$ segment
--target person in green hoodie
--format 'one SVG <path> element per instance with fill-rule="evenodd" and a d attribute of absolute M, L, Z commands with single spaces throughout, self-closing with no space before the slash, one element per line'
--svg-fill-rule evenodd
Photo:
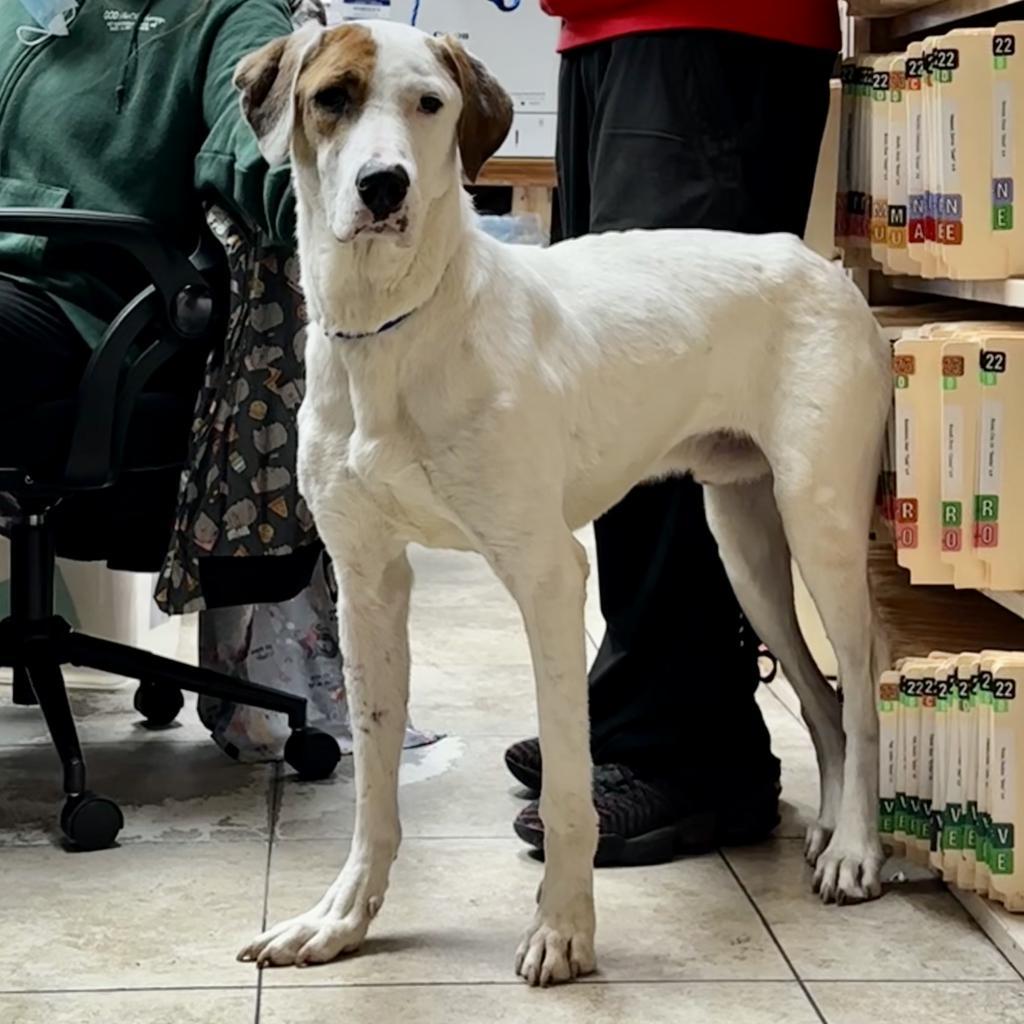
<path fill-rule="evenodd" d="M 269 244 L 294 247 L 294 205 L 287 167 L 270 169 L 260 156 L 254 137 L 242 118 L 232 76 L 240 58 L 292 29 L 289 0 L 77 0 L 5 0 L 0 5 L 0 207 L 62 207 L 139 215 L 151 219 L 172 243 L 189 253 L 200 235 L 207 201 L 221 204 L 237 222 L 261 233 Z M 109 320 L 137 290 L 137 282 L 123 265 L 83 270 L 80 256 L 32 236 L 0 234 L 0 354 L 6 379 L 19 382 L 12 400 L 29 404 L 72 394 L 91 351 Z M 59 34 L 39 25 L 33 13 L 63 7 L 68 34 Z"/>
<path fill-rule="evenodd" d="M 230 328 L 222 345 L 211 356 L 196 401 L 188 467 L 181 477 L 174 526 L 154 597 L 171 614 L 199 611 L 200 664 L 307 697 L 311 722 L 335 734 L 345 750 L 351 745 L 329 569 L 295 481 L 295 409 L 303 391 L 304 301 L 298 289 L 293 206 L 288 169 L 269 170 L 243 117 L 231 79 L 240 57 L 306 20 L 326 20 L 321 0 L 80 0 L 64 35 L 55 35 L 31 16 L 76 8 L 72 0 L 0 0 L 0 206 L 65 207 L 145 215 L 185 251 L 189 251 L 207 220 L 227 251 L 232 286 Z M 0 354 L 4 379 L 14 383 L 4 407 L 5 422 L 19 422 L 12 405 L 71 395 L 105 324 L 140 287 L 124 264 L 83 271 L 80 258 L 32 238 L 0 234 Z M 277 759 L 289 733 L 283 717 L 203 697 L 197 710 L 216 743 L 236 759 L 252 761 Z M 148 557 L 149 545 L 134 542 L 135 509 L 116 519 L 120 561 Z M 412 747 L 435 739 L 410 727 L 405 741 Z M 259 438 L 273 427 L 279 440 L 269 449 Z M 154 513 L 145 499 L 136 513 L 148 522 Z M 113 511 L 105 506 L 88 520 L 97 524 Z M 82 530 L 80 505 L 76 505 L 76 530 Z"/>
<path fill-rule="evenodd" d="M 302 390 L 302 298 L 295 284 L 294 207 L 287 168 L 269 170 L 241 113 L 231 76 L 242 55 L 291 30 L 292 20 L 325 19 L 318 0 L 65 0 L 0 0 L 0 206 L 70 207 L 145 216 L 187 253 L 209 220 L 226 246 L 232 283 L 230 331 L 211 357 L 197 393 L 188 468 L 182 476 L 170 547 L 167 526 L 175 484 L 173 471 L 109 502 L 99 493 L 86 509 L 76 501 L 72 524 L 78 557 L 115 558 L 121 567 L 152 571 L 167 551 L 156 600 L 171 614 L 202 609 L 204 651 L 235 642 L 234 623 L 253 620 L 252 601 L 273 621 L 299 619 L 329 638 L 337 632 L 320 583 L 308 584 L 321 557 L 318 541 L 295 485 L 295 407 Z M 73 396 L 91 352 L 111 317 L 142 287 L 135 268 L 60 249 L 37 238 L 0 233 L 0 358 L 7 387 L 0 430 L 11 431 L 24 418 L 18 408 Z M 315 699 L 317 689 L 342 687 L 340 657 L 327 670 L 312 658 L 300 662 L 284 645 L 264 644 L 265 664 L 285 665 L 271 681 L 262 662 L 255 677 Z M 217 742 L 248 760 L 265 750 L 269 725 L 244 736 L 236 723 L 245 709 L 223 708 L 223 715 L 203 716 Z M 271 426 L 288 439 L 268 453 L 256 435 Z M 241 507 L 252 508 L 253 530 L 239 531 Z M 240 653 L 247 656 L 249 635 L 244 629 Z"/>

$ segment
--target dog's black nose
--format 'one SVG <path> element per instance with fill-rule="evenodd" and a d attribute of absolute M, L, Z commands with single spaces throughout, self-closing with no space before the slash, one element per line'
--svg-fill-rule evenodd
<path fill-rule="evenodd" d="M 363 166 L 359 172 L 356 181 L 357 190 L 362 201 L 372 214 L 375 222 L 383 220 L 400 208 L 406 197 L 410 183 L 409 175 L 404 168 L 399 165 L 388 166 L 372 162 Z"/>

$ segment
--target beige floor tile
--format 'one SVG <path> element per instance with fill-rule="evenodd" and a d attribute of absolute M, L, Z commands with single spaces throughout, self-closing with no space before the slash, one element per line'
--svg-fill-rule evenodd
<path fill-rule="evenodd" d="M 593 566 L 596 562 L 596 542 L 594 532 L 593 524 L 589 524 L 576 532 L 575 536 L 584 547 Z M 596 576 L 596 572 L 592 569 L 592 575 Z"/>
<path fill-rule="evenodd" d="M 858 906 L 826 906 L 810 891 L 811 869 L 804 863 L 799 840 L 779 840 L 759 847 L 729 851 L 727 857 L 802 978 L 811 980 L 1008 980 L 1016 977 L 1012 969 L 947 891 L 937 883 L 889 886 L 882 899 Z"/>
<path fill-rule="evenodd" d="M 208 739 L 208 731 L 202 726 L 195 712 L 195 695 L 185 694 L 185 706 L 172 726 L 155 730 L 146 728 L 132 705 L 135 685 L 125 685 L 114 689 L 70 689 L 69 695 L 79 737 L 85 747 L 95 743 L 119 743 L 127 741 L 154 743 L 181 742 L 196 742 Z M 28 743 L 50 744 L 50 737 L 39 708 L 14 705 L 9 702 L 10 688 L 0 688 L 0 746 Z"/>
<path fill-rule="evenodd" d="M 411 629 L 424 628 L 423 624 L 435 621 L 435 613 L 452 616 L 453 621 L 470 621 L 515 632 L 524 630 L 520 611 L 510 595 L 497 579 L 487 575 L 479 579 L 474 578 L 463 582 L 449 582 L 415 586 L 411 602 Z"/>
<path fill-rule="evenodd" d="M 507 739 L 447 737 L 432 745 L 403 752 L 399 795 L 404 837 L 470 837 L 505 838 L 512 835 L 512 821 L 524 804 L 523 798 L 513 795 L 522 791 L 502 763 Z M 314 784 L 286 778 L 282 786 L 277 835 L 285 839 L 322 839 L 351 836 L 354 823 L 354 790 L 352 782 L 352 758 L 344 758 L 334 779 Z"/>
<path fill-rule="evenodd" d="M 776 695 L 774 682 L 771 687 L 761 686 L 757 692 L 757 700 L 771 735 L 773 752 L 781 761 L 782 792 L 780 802 L 780 815 L 782 820 L 774 834 L 781 838 L 803 838 L 808 825 L 817 817 L 819 802 L 819 789 L 817 763 L 809 735 L 801 722 L 795 719 L 791 711 Z"/>
<path fill-rule="evenodd" d="M 404 828 L 407 837 L 504 837 L 510 834 L 510 822 L 522 806 L 522 792 L 505 770 L 502 757 L 509 741 L 536 733 L 533 721 L 523 714 L 521 728 L 510 735 L 481 737 L 450 735 L 436 746 L 404 752 L 401 794 Z M 781 837 L 803 838 L 807 823 L 815 817 L 818 798 L 817 767 L 808 734 L 776 700 L 769 696 L 760 698 L 776 749 L 783 763 L 782 822 L 776 832 Z M 313 839 L 351 836 L 354 817 L 351 759 L 344 759 L 334 780 L 306 784 L 290 778 L 285 782 L 277 835 L 290 839 Z M 421 727 L 445 731 L 448 723 L 441 703 L 432 714 L 414 713 L 414 721 Z M 439 682 L 442 690 L 449 685 L 450 675 Z M 533 698 L 523 694 L 522 703 Z"/>
<path fill-rule="evenodd" d="M 529 650 L 520 614 L 511 596 L 482 559 L 475 555 L 411 547 L 410 556 L 416 577 L 410 616 L 410 636 L 414 663 L 437 666 L 470 665 L 482 670 L 490 666 L 529 665 Z M 588 653 L 592 656 L 603 632 L 597 595 L 596 569 L 592 569 L 588 584 L 588 596 L 585 616 L 589 645 Z M 591 562 L 596 565 L 591 547 Z"/>
<path fill-rule="evenodd" d="M 125 1024 L 256 1024 L 256 990 L 254 985 L 249 991 L 212 989 L 196 990 L 32 994 L 0 996 L 0 1019 L 7 1024 L 111 1024 L 116 1021 Z"/>
<path fill-rule="evenodd" d="M 882 1021 L 904 1024 L 961 1024 L 965 1022 L 984 1021 L 1003 1024 L 1022 1024 L 1024 1020 L 1024 983 L 1017 981 L 964 984 L 939 982 L 886 984 L 856 983 L 811 983 L 808 989 L 830 1024 L 877 1024 Z"/>
<path fill-rule="evenodd" d="M 641 985 L 584 983 L 539 991 L 514 983 L 507 985 L 398 987 L 392 988 L 337 988 L 264 991 L 260 1024 L 322 1024 L 326 1021 L 343 1020 L 358 1024 L 408 1020 L 423 1024 L 446 1024 L 487 1021 L 491 1024 L 521 1024 L 532 1019 L 550 1024 L 739 1024 L 815 1024 L 817 1018 L 797 983 L 709 983 Z"/>
<path fill-rule="evenodd" d="M 119 843 L 264 839 L 268 835 L 270 786 L 276 769 L 274 765 L 241 765 L 233 761 L 209 740 L 196 744 L 127 742 L 86 747 L 89 788 L 120 803 L 126 822 Z M 59 763 L 51 748 L 39 744 L 0 748 L 0 846 L 50 844 L 60 841 L 57 817 L 63 804 Z"/>
<path fill-rule="evenodd" d="M 410 614 L 410 636 L 413 664 L 445 667 L 469 665 L 481 672 L 494 665 L 529 665 L 529 651 L 522 622 L 513 600 L 482 559 L 476 555 L 457 552 L 429 550 L 413 546 L 409 552 L 416 579 Z"/>
<path fill-rule="evenodd" d="M 801 714 L 801 704 L 796 692 L 792 685 L 781 673 L 780 667 L 780 673 L 776 679 L 769 687 L 770 692 L 791 711 L 794 716 L 802 721 Z M 834 690 L 836 685 L 834 681 L 829 681 Z"/>
<path fill-rule="evenodd" d="M 410 697 L 410 711 L 413 722 L 420 728 L 465 737 L 498 736 L 518 739 L 537 734 L 533 672 L 529 665 L 495 666 L 449 665 L 441 667 L 419 664 L 413 666 Z"/>
<path fill-rule="evenodd" d="M 780 677 L 770 684 L 759 686 L 756 692 L 756 699 L 768 724 L 776 724 L 794 735 L 806 736 L 809 741 L 809 734 L 800 714 L 799 703 L 794 709 L 786 694 L 786 688 L 792 693 L 788 683 Z"/>
<path fill-rule="evenodd" d="M 497 592 L 503 589 L 501 584 L 483 558 L 477 553 L 448 550 L 432 549 L 413 544 L 408 547 L 409 559 L 415 574 L 415 594 L 439 593 L 447 589 L 456 592 L 474 584 L 486 584 Z"/>
<path fill-rule="evenodd" d="M 361 984 L 506 982 L 511 978 L 514 949 L 530 916 L 543 867 L 526 856 L 515 840 L 413 840 L 405 843 L 394 870 L 386 904 L 361 955 L 310 970 L 276 969 L 264 974 L 265 985 Z M 619 981 L 716 979 L 777 980 L 792 976 L 748 901 L 716 855 L 653 868 L 599 871 L 596 884 L 602 978 Z M 300 913 L 317 901 L 340 867 L 345 848 L 342 843 L 282 842 L 275 844 L 271 866 L 269 917 L 274 920 Z"/>
<path fill-rule="evenodd" d="M 801 707 L 799 699 L 791 684 L 781 673 L 781 668 L 780 673 L 768 688 L 773 696 L 791 711 L 794 716 L 799 718 L 801 714 Z"/>
<path fill-rule="evenodd" d="M 45 991 L 73 989 L 252 985 L 254 967 L 235 962 L 235 953 L 260 925 L 267 854 L 265 843 L 144 843 L 81 855 L 48 848 L 10 848 L 0 851 L 0 876 L 3 880 L 2 913 L 6 925 L 0 951 L 0 991 Z"/>
<path fill-rule="evenodd" d="M 411 602 L 410 627 L 413 635 L 431 632 L 431 627 L 448 619 L 454 627 L 471 623 L 517 635 L 523 632 L 522 618 L 513 599 L 481 557 L 466 553 L 430 550 L 413 546 L 410 550 L 410 559 L 413 565 L 415 581 Z"/>
<path fill-rule="evenodd" d="M 410 616 L 410 647 L 413 664 L 439 667 L 468 666 L 483 674 L 492 666 L 530 666 L 530 658 L 526 635 L 521 623 L 510 622 L 503 625 L 490 616 L 483 621 L 477 609 L 438 605 L 415 607 Z"/>
<path fill-rule="evenodd" d="M 782 820 L 775 833 L 778 838 L 803 839 L 808 825 L 816 820 L 819 807 L 819 789 L 817 761 L 808 739 L 795 743 L 773 740 L 773 751 L 782 763 L 781 775 L 782 791 L 780 799 L 780 815 Z"/>

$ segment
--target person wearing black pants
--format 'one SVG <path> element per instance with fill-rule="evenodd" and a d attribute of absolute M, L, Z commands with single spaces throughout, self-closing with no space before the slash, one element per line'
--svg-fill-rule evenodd
<path fill-rule="evenodd" d="M 779 766 L 756 701 L 758 642 L 740 612 L 705 520 L 701 487 L 688 477 L 639 486 L 595 523 L 601 607 L 607 628 L 589 678 L 595 800 L 600 822 L 599 864 L 653 863 L 727 842 L 749 842 L 765 837 L 778 822 Z M 557 149 L 559 200 L 553 233 L 558 238 L 635 228 L 708 228 L 754 233 L 781 231 L 803 234 L 827 112 L 836 50 L 721 30 L 689 27 L 623 34 L 562 52 Z M 540 746 L 534 738 L 514 745 L 505 756 L 509 768 L 529 789 L 540 789 Z M 531 803 L 516 820 L 516 831 L 527 843 L 542 848 L 543 830 L 537 803 Z M 573 7 L 550 0 L 547 9 Z M 562 42 L 573 25 L 567 14 Z"/>

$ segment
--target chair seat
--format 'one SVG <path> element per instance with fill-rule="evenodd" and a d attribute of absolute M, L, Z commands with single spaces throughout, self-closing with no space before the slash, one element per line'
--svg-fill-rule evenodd
<path fill-rule="evenodd" d="M 29 410 L 0 409 L 0 468 L 18 468 L 42 480 L 59 477 L 66 463 L 70 448 L 76 407 L 72 399 L 44 403 Z M 174 394 L 155 392 L 141 396 L 137 403 L 128 434 L 124 468 L 129 471 L 184 465 L 187 454 L 192 411 L 190 400 Z"/>
<path fill-rule="evenodd" d="M 85 561 L 106 561 L 111 568 L 150 572 L 161 568 L 172 528 L 180 471 L 187 458 L 193 399 L 155 391 L 139 397 L 128 434 L 124 468 L 115 486 L 99 491 L 67 492 L 50 514 L 59 556 Z M 68 456 L 74 424 L 75 402 L 68 400 L 46 402 L 30 410 L 0 407 L 0 469 L 14 468 L 40 481 L 59 480 Z"/>

